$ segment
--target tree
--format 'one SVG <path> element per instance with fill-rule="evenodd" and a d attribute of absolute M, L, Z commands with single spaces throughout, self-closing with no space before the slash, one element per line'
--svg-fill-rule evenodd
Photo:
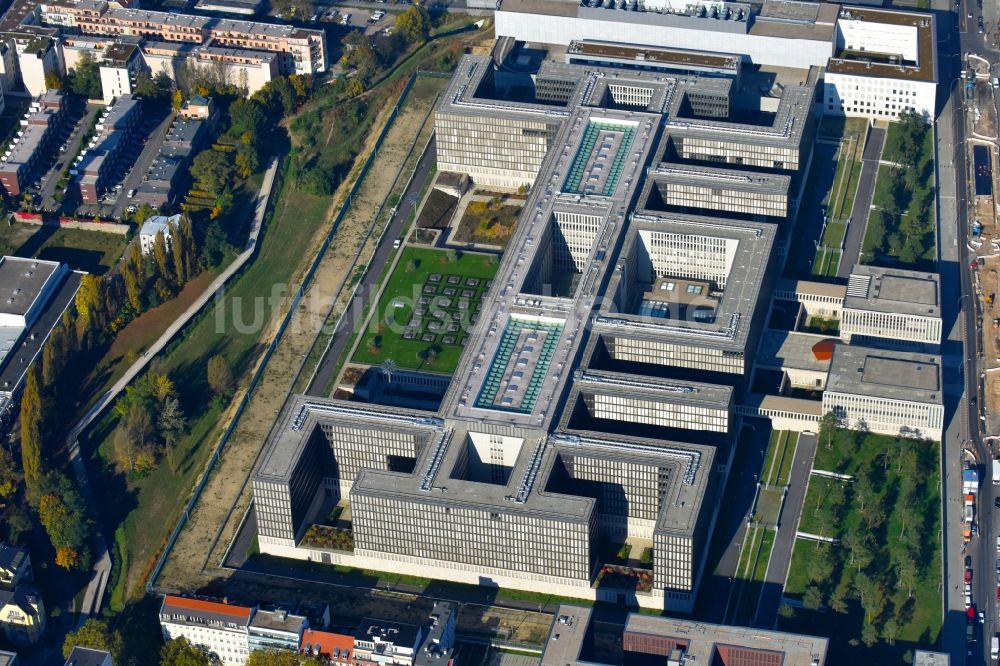
<path fill-rule="evenodd" d="M 33 363 L 28 370 L 25 387 L 20 406 L 21 448 L 22 467 L 26 483 L 30 486 L 39 480 L 42 472 L 42 454 L 43 442 L 41 429 L 42 407 L 38 366 Z"/>
<path fill-rule="evenodd" d="M 179 88 L 174 90 L 171 100 L 171 104 L 172 108 L 175 112 L 180 111 L 183 106 L 184 102 L 183 94 Z"/>
<path fill-rule="evenodd" d="M 228 190 L 236 169 L 227 153 L 211 149 L 201 151 L 195 156 L 189 169 L 192 176 L 197 182 L 199 188 L 218 196 Z"/>
<path fill-rule="evenodd" d="M 258 151 L 254 143 L 242 143 L 237 146 L 235 161 L 235 166 L 240 176 L 246 178 L 259 169 L 260 161 Z"/>
<path fill-rule="evenodd" d="M 288 651 L 256 650 L 250 653 L 246 663 L 247 666 L 319 666 L 322 662 L 316 658 L 310 657 L 302 657 L 295 653 Z"/>
<path fill-rule="evenodd" d="M 345 89 L 345 94 L 349 97 L 356 97 L 364 93 L 365 90 L 364 85 L 358 77 L 355 77 L 350 79 Z"/>
<path fill-rule="evenodd" d="M 238 98 L 231 104 L 229 110 L 230 122 L 229 134 L 234 137 L 239 137 L 249 133 L 253 138 L 260 134 L 267 122 L 267 116 L 261 104 L 253 99 Z"/>
<path fill-rule="evenodd" d="M 395 29 L 410 41 L 417 42 L 425 40 L 429 32 L 430 22 L 428 14 L 422 7 L 416 5 L 412 5 L 396 18 Z"/>
<path fill-rule="evenodd" d="M 836 613 L 843 614 L 847 612 L 848 608 L 845 596 L 839 588 L 833 591 L 829 598 L 828 603 L 829 607 Z"/>
<path fill-rule="evenodd" d="M 233 380 L 231 369 L 227 360 L 222 355 L 214 355 L 209 360 L 207 366 L 207 380 L 211 389 L 216 395 L 223 396 L 228 395 L 232 388 Z"/>
<path fill-rule="evenodd" d="M 86 274 L 81 279 L 80 286 L 75 297 L 75 305 L 78 316 L 78 321 L 82 323 L 84 329 L 88 328 L 93 318 L 99 313 L 103 300 L 103 277 Z"/>
<path fill-rule="evenodd" d="M 126 295 L 129 304 L 135 312 L 141 312 L 142 308 L 142 296 L 144 284 L 144 279 L 140 272 L 141 266 L 134 264 L 131 261 L 127 260 L 121 264 L 121 273 L 125 287 Z"/>
<path fill-rule="evenodd" d="M 0 499 L 8 499 L 16 493 L 19 477 L 13 456 L 7 449 L 0 447 Z"/>
<path fill-rule="evenodd" d="M 879 633 L 877 627 L 872 624 L 865 624 L 862 629 L 862 641 L 866 646 L 870 648 L 877 642 Z"/>
<path fill-rule="evenodd" d="M 168 260 L 166 239 L 164 233 L 161 231 L 156 234 L 154 242 L 154 259 L 159 275 L 168 281 L 173 281 L 175 277 L 173 274 L 172 267 Z"/>
<path fill-rule="evenodd" d="M 84 52 L 77 64 L 72 76 L 69 88 L 72 93 L 91 99 L 100 99 L 102 95 L 102 88 L 98 63 L 94 59 L 90 53 Z"/>
<path fill-rule="evenodd" d="M 822 416 L 819 427 L 819 438 L 824 441 L 828 450 L 832 448 L 833 439 L 836 433 L 842 426 L 842 419 L 834 410 L 830 410 Z"/>
<path fill-rule="evenodd" d="M 803 603 L 804 607 L 810 610 L 818 610 L 822 604 L 822 595 L 818 586 L 814 584 L 810 584 L 806 589 L 803 596 Z"/>
<path fill-rule="evenodd" d="M 333 193 L 335 186 L 334 178 L 331 172 L 325 168 L 320 166 L 315 166 L 304 173 L 299 181 L 299 187 L 305 192 L 317 196 L 328 196 Z"/>
<path fill-rule="evenodd" d="M 897 566 L 897 577 L 899 585 L 907 589 L 908 598 L 912 598 L 913 588 L 915 586 L 917 574 L 917 566 L 915 561 L 909 553 L 903 553 Z"/>
<path fill-rule="evenodd" d="M 895 617 L 890 617 L 885 623 L 883 627 L 883 636 L 890 645 L 894 645 L 900 629 L 899 624 Z"/>
<path fill-rule="evenodd" d="M 57 71 L 53 69 L 45 70 L 44 79 L 46 90 L 61 90 L 63 86 L 63 82 L 62 79 Z"/>
<path fill-rule="evenodd" d="M 160 101 L 164 102 L 170 98 L 173 85 L 172 81 L 166 73 L 161 71 L 154 77 L 144 70 L 140 70 L 136 75 L 135 92 L 138 96 L 154 101 Z"/>
<path fill-rule="evenodd" d="M 159 666 L 215 666 L 219 663 L 218 659 L 211 657 L 198 647 L 191 644 L 183 637 L 165 642 L 160 651 Z"/>
<path fill-rule="evenodd" d="M 57 549 L 55 559 L 55 563 L 60 567 L 67 570 L 71 570 L 77 567 L 80 559 L 79 553 L 74 549 L 68 546 L 62 546 Z"/>
<path fill-rule="evenodd" d="M 778 610 L 778 614 L 782 617 L 788 619 L 795 617 L 795 609 L 790 605 L 786 603 L 781 603 Z"/>
<path fill-rule="evenodd" d="M 63 645 L 63 657 L 67 659 L 74 646 L 85 647 L 109 652 L 115 664 L 121 663 L 121 656 L 125 645 L 121 635 L 118 631 L 110 629 L 107 621 L 102 619 L 90 618 L 78 630 L 67 633 Z"/>
<path fill-rule="evenodd" d="M 89 554 L 88 545 L 92 527 L 92 523 L 88 517 L 83 499 L 72 482 L 65 476 L 57 472 L 47 472 L 39 481 L 36 488 L 38 513 L 39 519 L 46 531 L 52 544 L 57 551 L 61 548 L 71 548 L 77 555 L 72 561 L 73 565 L 82 570 L 89 566 Z"/>

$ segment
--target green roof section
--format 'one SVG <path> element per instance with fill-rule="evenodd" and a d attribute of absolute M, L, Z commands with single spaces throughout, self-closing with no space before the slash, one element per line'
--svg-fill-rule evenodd
<path fill-rule="evenodd" d="M 631 146 L 636 130 L 636 125 L 595 119 L 590 119 L 564 184 L 562 192 L 588 195 L 611 196 L 615 190 Z"/>
<path fill-rule="evenodd" d="M 476 401 L 476 406 L 482 408 L 531 413 L 537 400 L 539 391 L 563 328 L 562 323 L 515 317 L 507 322 L 485 380 Z"/>

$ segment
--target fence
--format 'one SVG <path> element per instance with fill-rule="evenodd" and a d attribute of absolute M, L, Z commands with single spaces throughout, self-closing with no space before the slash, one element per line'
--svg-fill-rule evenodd
<path fill-rule="evenodd" d="M 374 147 L 362 167 L 355 182 L 334 219 L 330 229 L 314 258 L 300 285 L 296 291 L 289 307 L 274 337 L 268 346 L 235 412 L 217 444 L 209 461 L 154 567 L 146 584 L 147 592 L 152 592 L 164 565 L 181 531 L 190 517 L 190 513 L 200 497 L 221 454 L 249 403 L 253 393 L 261 379 L 271 357 L 274 353 L 330 245 L 350 207 L 354 196 L 358 193 L 378 153 L 379 149 L 395 121 L 400 108 L 417 78 L 418 72 L 414 72 L 410 76 L 386 123 L 375 142 Z M 231 518 L 231 509 L 223 525 Z"/>

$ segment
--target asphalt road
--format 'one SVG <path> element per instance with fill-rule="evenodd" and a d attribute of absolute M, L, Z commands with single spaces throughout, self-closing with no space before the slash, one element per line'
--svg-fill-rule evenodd
<path fill-rule="evenodd" d="M 872 203 L 877 172 L 885 140 L 886 131 L 878 128 L 871 128 L 862 156 L 862 166 L 857 189 L 851 213 L 851 218 L 844 244 L 844 250 L 838 272 L 837 278 L 848 278 L 859 258 Z"/>
<path fill-rule="evenodd" d="M 149 133 L 142 151 L 123 181 L 123 186 L 119 193 L 111 214 L 115 219 L 120 218 L 128 205 L 137 201 L 127 198 L 128 191 L 140 187 L 151 163 L 156 156 L 174 117 L 174 113 L 169 113 L 159 121 L 155 128 Z M 149 107 L 144 104 L 144 112 Z"/>
<path fill-rule="evenodd" d="M 362 318 L 366 305 L 377 289 L 377 281 L 384 266 L 394 252 L 393 241 L 401 236 L 410 213 L 415 210 L 419 200 L 419 193 L 436 162 L 436 139 L 432 138 L 419 161 L 413 178 L 402 198 L 383 238 L 358 286 L 355 297 L 348 307 L 340 321 L 329 346 L 306 393 L 312 395 L 321 395 L 337 369 L 338 362 L 347 347 L 352 342 L 356 329 L 363 324 Z"/>

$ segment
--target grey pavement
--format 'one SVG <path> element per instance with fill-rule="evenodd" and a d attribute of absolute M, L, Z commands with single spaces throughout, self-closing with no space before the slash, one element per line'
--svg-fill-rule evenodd
<path fill-rule="evenodd" d="M 871 128 L 862 156 L 862 166 L 851 214 L 851 220 L 844 243 L 844 249 L 838 271 L 838 278 L 847 278 L 859 258 L 873 199 L 875 182 L 886 134 L 885 129 Z"/>
<path fill-rule="evenodd" d="M 776 625 L 785 582 L 792 555 L 797 529 L 817 445 L 817 436 L 808 434 L 799 434 L 789 480 L 788 491 L 784 501 L 777 531 L 754 624 L 761 627 L 772 628 Z"/>
<path fill-rule="evenodd" d="M 158 153 L 159 149 L 174 118 L 174 114 L 170 112 L 160 121 L 156 127 L 149 135 L 140 155 L 122 182 L 123 186 L 120 191 L 113 209 L 111 216 L 117 219 L 121 217 L 126 207 L 136 201 L 127 197 L 129 191 L 137 188 L 141 185 L 151 163 Z M 144 114 L 147 106 L 144 102 Z"/>
<path fill-rule="evenodd" d="M 42 207 L 47 210 L 57 210 L 60 206 L 53 198 L 62 171 L 68 166 L 66 162 L 72 159 L 76 155 L 84 134 L 91 126 L 94 118 L 100 107 L 90 104 L 86 104 L 84 113 L 74 128 L 66 141 L 67 150 L 59 154 L 49 173 L 45 176 L 40 193 L 42 197 Z"/>
<path fill-rule="evenodd" d="M 150 347 L 98 401 L 91 407 L 71 430 L 66 440 L 75 475 L 93 516 L 99 516 L 99 508 L 92 496 L 79 444 L 79 437 L 104 410 L 109 407 L 130 382 L 143 371 L 152 360 L 216 294 L 232 276 L 238 273 L 254 253 L 279 163 L 278 158 L 273 158 L 264 176 L 257 198 L 254 223 L 251 228 L 246 248 L 164 332 Z M 106 541 L 97 529 L 94 536 L 95 562 L 82 605 L 81 620 L 99 613 L 111 565 Z M 95 523 L 99 525 L 100 521 L 95 519 Z"/>
<path fill-rule="evenodd" d="M 357 326 L 362 324 L 367 301 L 377 288 L 377 282 L 384 266 L 394 251 L 391 242 L 382 242 L 378 246 L 358 287 L 355 296 L 342 316 L 326 352 L 306 392 L 311 395 L 322 393 L 334 376 L 340 359 L 348 345 L 352 341 Z M 411 211 L 415 211 L 419 200 L 419 193 L 436 162 L 436 140 L 433 135 L 418 163 L 409 186 L 402 197 L 384 235 L 383 239 L 396 239 L 403 232 Z"/>

